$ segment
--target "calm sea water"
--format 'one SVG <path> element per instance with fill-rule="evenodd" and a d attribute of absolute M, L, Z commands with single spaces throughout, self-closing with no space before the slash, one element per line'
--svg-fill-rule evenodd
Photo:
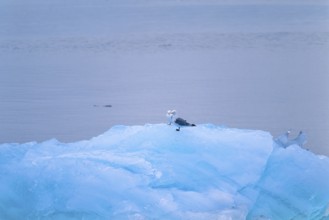
<path fill-rule="evenodd" d="M 329 155 L 329 50 L 328 5 L 202 5 L 170 4 L 115 6 L 105 3 L 93 5 L 45 4 L 20 5 L 7 3 L 5 12 L 0 15 L 1 34 L 0 45 L 0 143 L 39 141 L 56 138 L 64 142 L 72 142 L 97 136 L 114 125 L 121 124 L 129 125 L 166 122 L 165 114 L 168 109 L 176 109 L 181 117 L 195 123 L 211 123 L 241 128 L 266 130 L 276 136 L 290 129 L 294 137 L 301 129 L 307 133 L 309 140 L 306 147 L 317 153 Z"/>

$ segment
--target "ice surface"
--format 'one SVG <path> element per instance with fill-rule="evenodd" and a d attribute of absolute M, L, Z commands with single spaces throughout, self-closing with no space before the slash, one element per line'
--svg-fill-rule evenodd
<path fill-rule="evenodd" d="M 253 130 L 240 130 L 207 124 L 182 129 L 179 133 L 171 126 L 164 124 L 150 124 L 143 126 L 115 126 L 103 134 L 90 140 L 71 143 L 61 143 L 54 139 L 41 143 L 34 142 L 23 144 L 0 144 L 0 219 L 182 219 L 328 219 L 329 193 L 329 159 L 324 156 L 318 156 L 295 145 L 290 146 L 285 149 L 277 146 L 268 132 Z"/>

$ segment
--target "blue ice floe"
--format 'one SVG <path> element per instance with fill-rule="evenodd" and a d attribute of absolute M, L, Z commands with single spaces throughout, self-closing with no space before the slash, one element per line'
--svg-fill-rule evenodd
<path fill-rule="evenodd" d="M 56 140 L 50 140 L 42 143 L 8 144 L 0 144 L 0 219 L 232 219 L 236 220 L 243 219 L 329 219 L 329 157 L 316 155 L 299 147 L 295 142 L 288 148 L 277 147 L 276 143 L 268 132 L 255 130 L 243 130 L 206 124 L 193 127 L 184 127 L 179 133 L 166 124 L 150 124 L 143 126 L 115 126 L 103 134 L 89 140 L 72 143 L 62 143 Z"/>

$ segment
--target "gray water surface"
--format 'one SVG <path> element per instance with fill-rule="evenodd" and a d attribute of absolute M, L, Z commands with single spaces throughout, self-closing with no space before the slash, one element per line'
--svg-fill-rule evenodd
<path fill-rule="evenodd" d="M 328 5 L 251 5 L 167 4 L 117 5 L 104 2 L 93 5 L 87 4 L 41 4 L 34 0 L 36 4 L 6 4 L 6 12 L 0 15 L 1 34 L 0 43 L 0 143 L 39 141 L 55 138 L 65 142 L 72 142 L 97 136 L 114 125 L 121 124 L 129 125 L 166 122 L 165 114 L 168 109 L 176 109 L 180 116 L 194 123 L 211 123 L 241 128 L 266 130 L 276 136 L 290 129 L 295 136 L 301 129 L 307 133 L 309 140 L 306 147 L 317 153 L 329 155 L 329 50 Z"/>

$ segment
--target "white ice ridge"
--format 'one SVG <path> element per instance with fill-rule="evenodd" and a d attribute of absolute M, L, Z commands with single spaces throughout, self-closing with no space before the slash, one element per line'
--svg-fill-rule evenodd
<path fill-rule="evenodd" d="M 235 220 L 254 219 L 313 219 L 329 219 L 329 157 L 318 156 L 293 144 L 287 148 L 277 147 L 271 135 L 264 131 L 235 129 L 207 124 L 183 128 L 179 133 L 166 124 L 155 124 L 142 126 L 115 126 L 105 133 L 90 140 L 71 143 L 61 143 L 55 140 L 50 140 L 42 143 L 8 144 L 0 144 L 0 219 L 215 219 L 231 219 Z"/>

